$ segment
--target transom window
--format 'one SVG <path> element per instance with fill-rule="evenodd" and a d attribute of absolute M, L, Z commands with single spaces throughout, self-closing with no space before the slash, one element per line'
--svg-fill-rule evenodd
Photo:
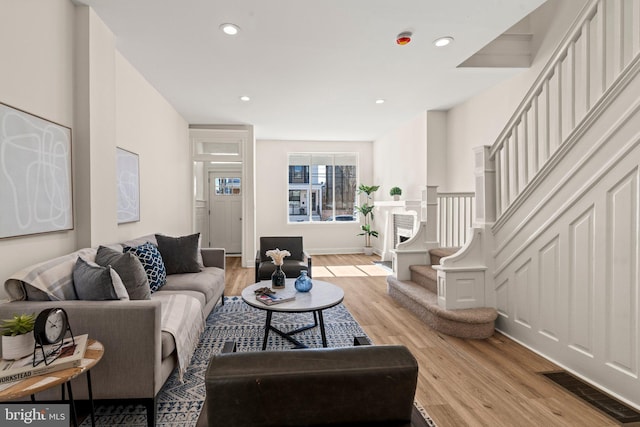
<path fill-rule="evenodd" d="M 354 211 L 356 200 L 357 178 L 357 153 L 290 153 L 288 164 L 288 222 L 355 221 L 357 217 Z"/>

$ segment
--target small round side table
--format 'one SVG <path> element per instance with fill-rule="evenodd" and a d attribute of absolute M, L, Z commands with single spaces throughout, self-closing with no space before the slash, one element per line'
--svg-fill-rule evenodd
<path fill-rule="evenodd" d="M 0 391 L 0 401 L 5 401 L 17 399 L 30 395 L 33 402 L 35 402 L 35 394 L 42 391 L 47 390 L 57 385 L 61 385 L 62 395 L 62 400 L 65 400 L 65 384 L 68 392 L 72 418 L 78 427 L 77 414 L 71 384 L 71 380 L 86 372 L 89 399 L 90 403 L 91 417 L 92 426 L 95 426 L 95 412 L 93 400 L 90 371 L 101 359 L 104 353 L 104 346 L 98 341 L 90 338 L 87 343 L 87 348 L 80 366 L 34 376 L 14 383 L 9 387 Z"/>

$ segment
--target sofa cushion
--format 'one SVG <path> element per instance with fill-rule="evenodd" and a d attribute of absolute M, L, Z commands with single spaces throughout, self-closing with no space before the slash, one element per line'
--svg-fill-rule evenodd
<path fill-rule="evenodd" d="M 192 235 L 177 237 L 172 237 L 159 234 L 155 235 L 159 250 L 161 254 L 168 274 L 195 273 L 200 272 L 200 265 L 198 261 L 199 243 L 200 232 Z"/>
<path fill-rule="evenodd" d="M 99 246 L 96 256 L 96 263 L 102 266 L 111 266 L 118 274 L 122 280 L 129 296 L 130 300 L 145 300 L 150 299 L 150 291 L 149 282 L 144 268 L 138 258 L 132 253 L 128 252 L 124 253 L 104 246 Z"/>
<path fill-rule="evenodd" d="M 108 246 L 121 251 L 124 246 L 132 246 L 130 247 L 138 246 L 147 242 L 151 242 L 157 246 L 156 234 L 150 234 L 126 241 L 122 243 L 110 245 L 106 245 Z M 199 248 L 197 257 L 199 266 L 203 268 L 204 266 L 201 252 L 200 251 L 201 243 L 199 238 L 199 243 L 198 248 Z"/>
<path fill-rule="evenodd" d="M 166 282 L 166 277 L 167 275 L 162 257 L 155 244 L 148 242 L 136 247 L 125 246 L 123 252 L 130 252 L 136 255 L 142 264 L 145 270 L 148 279 L 151 292 L 154 292 L 161 288 Z"/>
<path fill-rule="evenodd" d="M 82 300 L 128 300 L 129 298 L 125 286 L 115 270 L 108 266 L 104 267 L 91 262 L 86 261 L 82 257 L 78 257 L 77 261 L 73 270 L 73 285 L 78 298 Z"/>
<path fill-rule="evenodd" d="M 224 270 L 214 267 L 206 267 L 198 273 L 178 274 L 171 275 L 167 277 L 167 282 L 162 290 L 181 291 L 189 290 L 201 292 L 206 297 L 206 303 L 219 294 L 218 289 L 220 287 L 224 288 Z"/>

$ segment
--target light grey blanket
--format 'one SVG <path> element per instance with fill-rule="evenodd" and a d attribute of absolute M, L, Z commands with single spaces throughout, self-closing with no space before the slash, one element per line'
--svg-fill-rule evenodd
<path fill-rule="evenodd" d="M 162 330 L 172 334 L 175 341 L 179 367 L 179 379 L 183 382 L 183 375 L 199 342 L 200 336 L 204 330 L 205 326 L 205 320 L 202 314 L 202 307 L 200 301 L 191 296 L 175 293 L 154 292 L 151 297 L 154 300 L 161 300 L 162 310 L 161 326 Z"/>
<path fill-rule="evenodd" d="M 30 266 L 15 273 L 5 282 L 5 288 L 10 300 L 26 300 L 29 293 L 29 299 L 34 299 L 31 294 L 47 294 L 35 299 L 56 301 L 65 300 L 72 300 L 77 298 L 73 284 L 73 268 L 79 256 L 88 261 L 94 262 L 97 251 L 95 248 L 84 248 L 66 255 L 51 259 L 35 265 Z M 29 285 L 33 289 L 28 289 Z"/>

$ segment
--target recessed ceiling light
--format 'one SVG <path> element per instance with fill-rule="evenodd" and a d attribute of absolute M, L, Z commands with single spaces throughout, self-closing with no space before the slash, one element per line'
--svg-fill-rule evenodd
<path fill-rule="evenodd" d="M 436 47 L 443 47 L 448 45 L 452 42 L 454 41 L 453 37 L 447 36 L 446 37 L 442 37 L 437 39 L 433 42 Z"/>
<path fill-rule="evenodd" d="M 240 96 L 239 99 L 244 102 L 246 102 L 250 101 L 250 97 L 245 95 L 244 96 Z"/>
<path fill-rule="evenodd" d="M 225 24 L 221 24 L 219 28 L 226 34 L 229 35 L 237 35 L 240 30 L 240 29 L 237 25 L 230 23 L 223 23 Z"/>
<path fill-rule="evenodd" d="M 383 99 L 376 99 L 375 103 L 378 104 L 382 104 L 386 101 Z"/>

